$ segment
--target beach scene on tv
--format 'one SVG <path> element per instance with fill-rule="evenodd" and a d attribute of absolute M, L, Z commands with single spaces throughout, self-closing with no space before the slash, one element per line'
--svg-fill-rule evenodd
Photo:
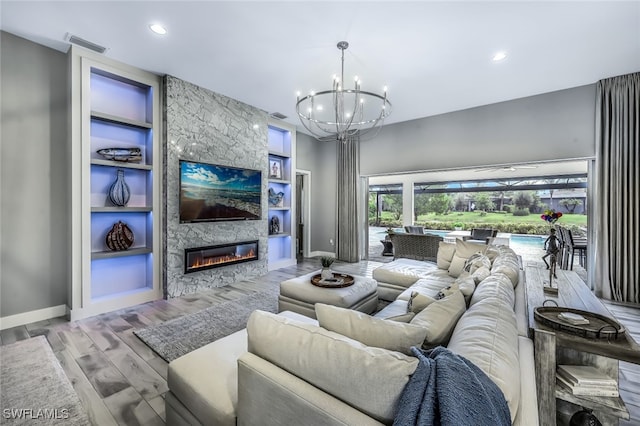
<path fill-rule="evenodd" d="M 194 162 L 180 161 L 180 169 L 180 222 L 188 222 L 238 220 L 258 220 L 261 216 L 261 171 L 236 168 Z"/>

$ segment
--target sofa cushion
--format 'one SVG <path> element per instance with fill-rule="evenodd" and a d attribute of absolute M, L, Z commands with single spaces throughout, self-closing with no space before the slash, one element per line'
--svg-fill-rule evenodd
<path fill-rule="evenodd" d="M 457 324 L 448 345 L 449 350 L 468 359 L 485 372 L 498 386 L 502 391 L 509 406 L 512 421 L 517 413 L 520 399 L 520 370 L 518 356 L 518 338 L 515 315 L 511 306 L 503 300 L 493 297 L 482 300 L 470 307 Z"/>
<path fill-rule="evenodd" d="M 440 290 L 449 286 L 456 280 L 445 271 L 438 269 L 425 278 L 420 279 L 399 295 L 397 296 L 396 300 L 409 300 L 413 292 L 416 291 L 421 294 L 434 298 L 436 297 Z"/>
<path fill-rule="evenodd" d="M 373 278 L 379 282 L 388 283 L 409 287 L 419 279 L 426 276 L 432 271 L 437 269 L 437 265 L 432 262 L 401 258 L 374 269 L 372 274 Z"/>
<path fill-rule="evenodd" d="M 448 270 L 451 262 L 455 253 L 456 247 L 455 243 L 440 242 L 437 255 L 437 267 L 441 269 Z"/>
<path fill-rule="evenodd" d="M 499 255 L 494 261 L 491 270 L 491 274 L 498 273 L 502 273 L 509 277 L 514 288 L 518 283 L 520 266 L 517 257 L 506 255 Z"/>
<path fill-rule="evenodd" d="M 293 374 L 383 423 L 391 423 L 401 394 L 409 379 L 417 367 L 417 359 L 410 357 L 399 352 L 367 346 L 357 341 L 317 326 L 302 323 L 261 311 L 254 311 L 249 318 L 247 326 L 249 351 Z"/>
<path fill-rule="evenodd" d="M 501 273 L 497 273 L 491 275 L 480 283 L 476 288 L 469 305 L 472 306 L 482 300 L 493 297 L 505 301 L 513 310 L 515 305 L 515 292 L 510 280 L 507 276 Z"/>
<path fill-rule="evenodd" d="M 411 324 L 417 325 L 425 328 L 427 332 L 423 347 L 430 348 L 440 345 L 446 345 L 450 338 L 454 328 L 458 320 L 465 311 L 466 305 L 462 293 L 458 291 L 429 305 L 411 320 Z"/>
<path fill-rule="evenodd" d="M 412 356 L 410 349 L 413 346 L 420 345 L 426 337 L 426 330 L 418 326 L 400 322 L 384 320 L 356 311 L 319 303 L 315 305 L 316 315 L 320 326 L 326 329 L 343 335 L 369 346 L 387 349 L 404 353 Z"/>

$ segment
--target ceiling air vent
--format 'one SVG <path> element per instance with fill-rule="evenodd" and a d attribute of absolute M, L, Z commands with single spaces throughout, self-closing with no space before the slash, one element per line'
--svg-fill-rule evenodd
<path fill-rule="evenodd" d="M 282 120 L 287 118 L 288 117 L 283 114 L 278 112 L 274 112 L 269 115 L 274 118 L 280 119 Z"/>
<path fill-rule="evenodd" d="M 71 34 L 67 33 L 65 36 L 65 40 L 71 43 L 93 51 L 102 54 L 107 50 L 107 48 L 91 42 Z"/>

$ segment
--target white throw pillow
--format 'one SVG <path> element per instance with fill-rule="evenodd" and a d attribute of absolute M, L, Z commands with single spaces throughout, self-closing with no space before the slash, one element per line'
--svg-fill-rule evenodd
<path fill-rule="evenodd" d="M 456 245 L 452 243 L 439 242 L 439 247 L 437 255 L 437 268 L 448 270 L 451 262 L 455 253 Z"/>
<path fill-rule="evenodd" d="M 410 324 L 421 326 L 427 330 L 426 337 L 423 344 L 423 348 L 432 348 L 441 345 L 446 345 L 450 338 L 457 322 L 465 311 L 466 307 L 465 301 L 462 293 L 458 291 L 445 298 L 439 300 L 429 305 L 412 319 Z"/>
<path fill-rule="evenodd" d="M 460 276 L 464 270 L 464 266 L 467 259 L 459 256 L 458 257 L 457 252 L 453 257 L 448 270 L 449 275 L 455 278 Z"/>
<path fill-rule="evenodd" d="M 320 389 L 330 390 L 334 396 L 383 423 L 390 425 L 393 421 L 395 408 L 402 392 L 419 363 L 417 359 L 398 352 L 368 346 L 347 337 L 314 325 L 301 323 L 281 316 L 257 310 L 251 314 L 247 324 L 248 351 L 270 362 Z"/>
<path fill-rule="evenodd" d="M 463 272 L 466 260 L 476 253 L 482 253 L 486 249 L 486 245 L 472 242 L 467 242 L 456 238 L 456 247 L 455 252 L 448 270 L 449 275 L 456 278 Z"/>
<path fill-rule="evenodd" d="M 411 347 L 420 345 L 425 339 L 427 332 L 424 328 L 406 323 L 385 320 L 373 317 L 361 312 L 325 304 L 317 303 L 315 307 L 316 316 L 320 326 L 326 329 L 354 339 L 366 345 L 401 352 L 411 356 Z"/>
<path fill-rule="evenodd" d="M 483 253 L 487 249 L 487 245 L 480 243 L 476 243 L 472 242 L 464 241 L 460 239 L 456 239 L 456 255 L 465 259 L 467 259 L 476 253 Z"/>
<path fill-rule="evenodd" d="M 483 267 L 482 267 L 478 269 L 470 276 L 473 278 L 476 285 L 478 284 L 490 276 L 491 272 L 489 268 Z"/>
<path fill-rule="evenodd" d="M 411 292 L 411 297 L 408 303 L 408 312 L 418 313 L 427 307 L 427 306 L 436 301 L 436 299 L 426 295 L 421 294 L 416 291 Z"/>
<path fill-rule="evenodd" d="M 466 275 L 467 276 L 462 276 L 456 279 L 455 283 L 459 290 L 463 294 L 466 304 L 468 305 L 471 298 L 475 290 L 476 286 L 475 282 L 472 276 Z"/>

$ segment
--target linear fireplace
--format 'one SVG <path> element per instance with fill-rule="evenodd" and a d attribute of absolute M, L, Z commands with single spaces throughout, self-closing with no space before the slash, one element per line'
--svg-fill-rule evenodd
<path fill-rule="evenodd" d="M 185 274 L 244 262 L 258 260 L 258 240 L 244 242 L 224 244 L 204 247 L 200 247 L 185 249 Z"/>

